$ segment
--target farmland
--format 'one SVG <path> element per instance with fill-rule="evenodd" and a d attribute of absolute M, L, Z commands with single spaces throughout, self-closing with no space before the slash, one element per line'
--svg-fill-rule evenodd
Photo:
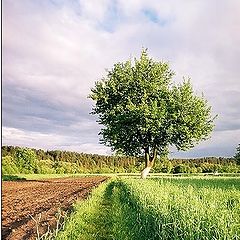
<path fill-rule="evenodd" d="M 107 178 L 105 177 L 88 177 L 86 178 L 57 178 L 37 180 L 19 181 L 3 181 L 2 186 L 2 238 L 15 240 L 20 239 L 36 239 L 37 235 L 41 236 L 45 235 L 52 236 L 52 230 L 57 229 L 57 224 L 61 224 L 67 213 L 71 208 L 72 203 L 78 200 L 86 198 L 92 188 L 98 185 Z M 49 234 L 45 234 L 49 231 Z"/>
<path fill-rule="evenodd" d="M 43 175 L 20 175 L 20 179 L 29 179 L 22 181 L 9 181 L 3 182 L 3 219 L 2 233 L 3 239 L 90 239 L 132 239 L 236 239 L 240 239 L 240 176 L 187 176 L 153 175 L 145 181 L 134 175 L 128 176 L 120 175 L 109 175 L 108 180 L 105 176 L 80 176 L 68 175 L 64 178 L 55 178 L 61 175 L 47 175 L 45 180 Z M 94 190 L 89 194 L 93 186 Z"/>
<path fill-rule="evenodd" d="M 223 177 L 185 178 L 157 178 L 144 181 L 137 179 L 115 179 L 103 184 L 94 191 L 91 198 L 87 201 L 75 204 L 75 211 L 67 222 L 64 231 L 59 234 L 57 239 L 240 239 L 240 179 Z"/>

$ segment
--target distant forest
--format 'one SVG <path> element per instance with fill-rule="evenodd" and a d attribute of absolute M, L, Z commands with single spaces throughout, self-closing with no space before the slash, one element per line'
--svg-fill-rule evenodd
<path fill-rule="evenodd" d="M 125 173 L 140 172 L 144 167 L 144 159 L 140 158 L 124 156 L 106 156 L 95 154 L 90 154 L 57 150 L 45 151 L 41 149 L 34 149 L 12 146 L 2 146 L 2 174 L 31 173 L 43 173 L 45 174 L 58 173 Z M 212 157 L 208 157 L 192 159 L 169 159 L 165 157 L 157 160 L 152 172 L 159 173 L 199 173 L 224 172 L 235 173 L 240 172 L 240 167 L 234 158 Z"/>

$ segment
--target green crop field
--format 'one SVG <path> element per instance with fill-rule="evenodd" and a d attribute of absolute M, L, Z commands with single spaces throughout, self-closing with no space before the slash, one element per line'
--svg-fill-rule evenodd
<path fill-rule="evenodd" d="M 59 232 L 57 239 L 162 239 L 240 239 L 240 177 L 165 177 L 163 178 L 154 178 L 145 180 L 126 178 L 116 178 L 104 183 L 94 190 L 91 196 L 88 200 L 81 202 L 75 203 L 75 210 L 65 224 L 64 230 Z"/>

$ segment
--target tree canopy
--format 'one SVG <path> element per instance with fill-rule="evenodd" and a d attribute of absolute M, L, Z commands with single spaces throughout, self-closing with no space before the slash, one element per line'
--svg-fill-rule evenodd
<path fill-rule="evenodd" d="M 197 96 L 194 92 L 189 79 L 185 79 L 181 84 L 174 84 L 173 79 L 174 73 L 166 62 L 156 61 L 149 57 L 147 51 L 143 50 L 139 59 L 129 60 L 125 62 L 115 64 L 113 69 L 109 70 L 106 77 L 96 83 L 90 96 L 96 103 L 92 113 L 99 115 L 99 123 L 104 126 L 100 133 L 102 136 L 101 142 L 112 147 L 112 150 L 121 152 L 127 155 L 139 156 L 145 153 L 146 158 L 152 155 L 152 160 L 159 153 L 166 150 L 169 145 L 174 145 L 179 150 L 186 150 L 193 147 L 202 140 L 207 139 L 212 131 L 214 126 L 213 122 L 214 118 L 211 115 L 211 108 L 203 96 Z"/>
<path fill-rule="evenodd" d="M 18 150 L 17 148 L 16 155 L 17 165 L 21 172 L 22 170 L 31 171 L 29 172 L 34 171 L 34 173 L 37 169 L 37 158 L 36 154 L 33 150 L 26 148 L 19 148 Z"/>
<path fill-rule="evenodd" d="M 234 157 L 239 165 L 240 165 L 240 145 L 239 143 L 237 149 L 236 147 L 236 152 L 234 156 Z"/>

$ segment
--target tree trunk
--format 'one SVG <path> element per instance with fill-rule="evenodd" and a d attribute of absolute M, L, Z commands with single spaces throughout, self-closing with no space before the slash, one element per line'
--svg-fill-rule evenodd
<path fill-rule="evenodd" d="M 148 166 L 150 167 L 145 167 L 143 171 L 141 173 L 141 177 L 142 179 L 146 179 L 146 178 L 150 171 L 152 167 Z"/>
<path fill-rule="evenodd" d="M 143 171 L 141 173 L 141 178 L 144 179 L 146 178 L 154 164 L 155 158 L 156 160 L 157 153 L 157 149 L 155 148 L 154 147 L 152 156 L 150 156 L 149 152 L 149 148 L 148 146 L 145 150 L 145 167 Z"/>

